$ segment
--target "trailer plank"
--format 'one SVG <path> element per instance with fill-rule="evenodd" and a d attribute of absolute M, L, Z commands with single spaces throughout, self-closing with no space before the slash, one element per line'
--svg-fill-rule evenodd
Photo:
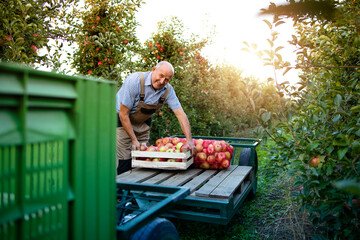
<path fill-rule="evenodd" d="M 161 172 L 150 178 L 143 182 L 143 183 L 150 184 L 159 184 L 164 181 L 176 174 L 176 172 L 172 171 L 163 171 L 165 172 Z"/>
<path fill-rule="evenodd" d="M 212 177 L 206 184 L 196 191 L 195 192 L 195 196 L 205 197 L 209 197 L 211 192 L 224 180 L 224 178 L 228 176 L 231 172 L 235 170 L 238 166 L 234 165 L 230 165 L 229 168 L 222 170 Z"/>
<path fill-rule="evenodd" d="M 214 175 L 219 171 L 217 170 L 206 170 L 199 175 L 194 178 L 190 181 L 184 185 L 183 186 L 183 187 L 187 187 L 189 188 L 191 193 L 194 191 L 203 184 L 207 181 Z"/>
<path fill-rule="evenodd" d="M 128 171 L 122 174 L 117 176 L 116 180 L 118 181 L 127 182 L 141 182 L 145 181 L 153 176 L 154 176 L 160 172 L 160 170 L 149 169 L 139 168 L 135 168 L 133 169 Z"/>
<path fill-rule="evenodd" d="M 246 166 L 239 166 L 226 177 L 210 194 L 210 197 L 218 198 L 222 198 L 229 199 L 235 191 L 243 182 L 246 177 L 250 172 L 252 169 L 252 167 Z"/>
<path fill-rule="evenodd" d="M 177 186 L 181 186 L 192 179 L 193 178 L 203 171 L 205 170 L 201 169 L 189 169 L 186 171 L 178 171 L 177 174 L 170 178 L 160 183 L 160 185 Z"/>

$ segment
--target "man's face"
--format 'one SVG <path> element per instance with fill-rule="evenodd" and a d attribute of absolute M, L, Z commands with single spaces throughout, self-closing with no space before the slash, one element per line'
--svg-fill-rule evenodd
<path fill-rule="evenodd" d="M 152 70 L 152 75 L 151 79 L 152 85 L 154 89 L 158 90 L 164 87 L 170 80 L 173 75 L 173 73 L 171 67 L 165 64 L 156 69 L 154 66 Z"/>

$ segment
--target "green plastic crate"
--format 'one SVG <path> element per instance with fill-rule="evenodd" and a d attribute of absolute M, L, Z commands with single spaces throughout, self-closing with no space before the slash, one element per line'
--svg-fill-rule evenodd
<path fill-rule="evenodd" d="M 35 70 L 21 65 L 1 63 L 0 68 L 0 239 L 116 239 L 115 220 L 116 188 L 115 184 L 116 148 L 115 136 L 116 130 L 116 121 L 114 117 L 116 86 L 114 82 L 80 76 L 70 76 Z"/>

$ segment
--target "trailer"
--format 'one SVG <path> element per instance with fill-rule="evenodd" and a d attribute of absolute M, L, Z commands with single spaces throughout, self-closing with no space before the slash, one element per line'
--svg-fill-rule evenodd
<path fill-rule="evenodd" d="M 175 202 L 171 208 L 161 214 L 162 217 L 181 219 L 191 221 L 196 221 L 227 225 L 230 221 L 246 198 L 252 198 L 256 195 L 258 162 L 256 148 L 260 144 L 261 140 L 257 139 L 252 139 L 220 137 L 211 137 L 197 136 L 193 138 L 221 140 L 227 141 L 235 148 L 230 167 L 226 169 L 220 170 L 189 168 L 185 170 L 171 170 L 144 168 L 135 168 L 117 176 L 116 180 L 117 184 L 126 185 L 137 184 L 147 186 L 152 185 L 167 188 L 177 187 L 188 188 L 189 194 L 181 200 Z M 164 199 L 164 195 L 152 192 L 147 194 L 148 197 L 159 201 Z"/>

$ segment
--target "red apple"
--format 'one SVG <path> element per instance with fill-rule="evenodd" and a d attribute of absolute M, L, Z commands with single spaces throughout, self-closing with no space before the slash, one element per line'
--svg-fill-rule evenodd
<path fill-rule="evenodd" d="M 166 152 L 167 148 L 166 146 L 160 146 L 162 147 L 158 148 L 158 151 L 161 152 Z"/>
<path fill-rule="evenodd" d="M 162 144 L 162 138 L 158 139 L 155 141 L 155 146 L 158 146 L 161 142 Z"/>
<path fill-rule="evenodd" d="M 168 137 L 164 137 L 162 140 L 162 142 L 164 145 L 170 142 L 170 138 Z"/>
<path fill-rule="evenodd" d="M 316 157 L 312 158 L 309 162 L 309 165 L 313 167 L 317 167 L 319 165 L 320 161 L 320 159 Z"/>
<path fill-rule="evenodd" d="M 156 147 L 151 145 L 151 147 L 150 145 L 147 149 L 147 151 L 155 152 L 157 150 Z"/>
<path fill-rule="evenodd" d="M 216 162 L 220 163 L 224 160 L 225 160 L 226 157 L 224 152 L 219 152 L 217 153 L 215 158 Z"/>
<path fill-rule="evenodd" d="M 215 162 L 216 163 L 214 163 L 210 165 L 210 169 L 218 169 L 219 168 L 219 164 Z"/>
<path fill-rule="evenodd" d="M 175 137 L 170 140 L 172 140 L 172 144 L 175 145 L 179 143 L 180 141 L 181 140 L 177 137 Z"/>
<path fill-rule="evenodd" d="M 206 160 L 209 164 L 213 164 L 215 161 L 215 156 L 213 155 L 208 155 L 207 160 Z"/>
<path fill-rule="evenodd" d="M 221 166 L 225 168 L 228 168 L 230 165 L 230 161 L 226 159 L 222 161 Z"/>
<path fill-rule="evenodd" d="M 215 153 L 215 149 L 213 145 L 211 144 L 209 144 L 207 150 L 207 154 L 211 155 Z"/>
<path fill-rule="evenodd" d="M 195 141 L 195 145 L 199 144 L 202 145 L 204 141 L 203 139 L 196 139 Z"/>
<path fill-rule="evenodd" d="M 221 147 L 220 143 L 216 143 L 215 145 L 214 143 L 214 148 L 216 152 L 221 152 L 222 150 L 222 145 Z"/>
<path fill-rule="evenodd" d="M 202 151 L 203 149 L 203 148 L 202 144 L 196 144 L 196 147 L 195 145 L 196 150 L 198 153 Z"/>
<path fill-rule="evenodd" d="M 124 44 L 127 45 L 128 44 L 128 40 L 124 40 Z"/>
<path fill-rule="evenodd" d="M 147 150 L 147 146 L 144 144 L 143 143 L 140 147 L 140 151 L 146 151 Z"/>
<path fill-rule="evenodd" d="M 199 161 L 204 162 L 206 161 L 207 157 L 206 153 L 202 152 L 201 152 L 197 154 L 197 156 L 199 160 Z"/>
<path fill-rule="evenodd" d="M 210 142 L 209 140 L 204 140 L 202 145 L 203 145 L 204 148 L 207 148 L 209 146 Z"/>
<path fill-rule="evenodd" d="M 150 158 L 146 158 L 145 161 L 152 161 L 152 159 Z"/>
<path fill-rule="evenodd" d="M 200 168 L 207 169 L 209 169 L 210 166 L 209 163 L 205 162 L 203 162 L 200 164 Z"/>
<path fill-rule="evenodd" d="M 225 159 L 230 160 L 231 160 L 232 156 L 230 152 L 226 151 L 227 152 L 224 152 L 226 157 L 225 158 Z"/>
<path fill-rule="evenodd" d="M 181 152 L 188 152 L 190 148 L 187 144 L 183 144 L 180 149 Z"/>
<path fill-rule="evenodd" d="M 173 144 L 169 142 L 170 143 L 168 143 L 164 146 L 168 149 L 172 148 L 174 145 Z"/>

